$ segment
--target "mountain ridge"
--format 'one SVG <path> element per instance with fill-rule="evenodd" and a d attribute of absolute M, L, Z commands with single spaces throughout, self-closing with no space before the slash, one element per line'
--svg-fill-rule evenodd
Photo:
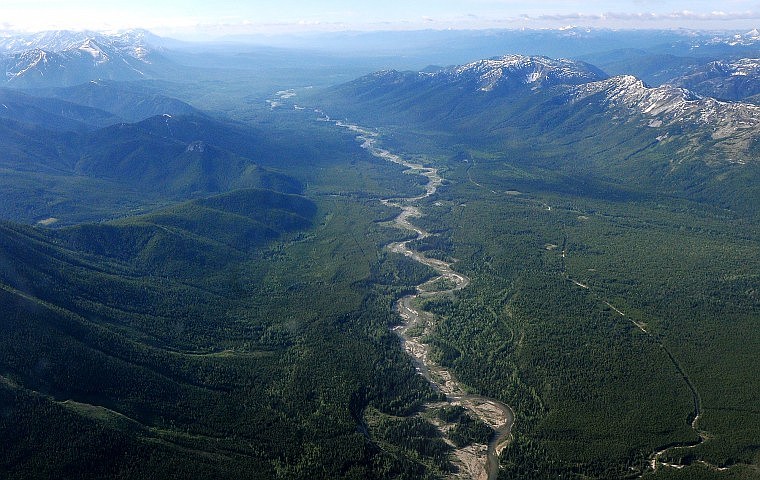
<path fill-rule="evenodd" d="M 623 107 L 629 111 L 652 119 L 648 125 L 652 128 L 667 127 L 677 125 L 687 130 L 697 126 L 705 127 L 708 131 L 711 139 L 717 141 L 726 155 L 722 158 L 730 163 L 744 164 L 758 160 L 748 151 L 758 137 L 758 126 L 760 126 L 760 107 L 749 103 L 723 101 L 698 95 L 682 87 L 667 85 L 652 88 L 645 85 L 644 82 L 632 76 L 619 76 L 604 81 L 578 86 L 572 92 L 572 102 L 579 102 L 599 93 L 603 95 L 607 104 L 613 107 Z M 719 155 L 709 155 L 707 161 L 718 161 Z M 698 141 L 693 141 L 694 148 L 699 148 Z"/>
<path fill-rule="evenodd" d="M 593 178 L 603 183 L 611 181 L 623 188 L 635 181 L 653 191 L 719 204 L 728 208 L 750 209 L 740 198 L 757 193 L 757 185 L 748 179 L 759 175 L 757 149 L 760 144 L 760 107 L 747 103 L 722 101 L 696 94 L 686 89 L 669 85 L 650 87 L 636 77 L 628 75 L 605 78 L 587 74 L 583 63 L 556 63 L 556 72 L 536 69 L 526 71 L 502 69 L 494 82 L 478 73 L 477 65 L 488 65 L 488 60 L 432 72 L 385 72 L 373 74 L 327 90 L 313 98 L 317 107 L 339 118 L 345 117 L 361 123 L 393 128 L 400 125 L 412 131 L 431 131 L 442 149 L 467 145 L 476 150 L 525 149 L 531 168 L 549 169 L 557 173 L 570 171 L 581 185 Z M 539 71 L 552 81 L 531 83 Z M 512 88 L 489 88 L 501 82 Z M 579 70 L 564 71 L 570 65 Z"/>
<path fill-rule="evenodd" d="M 728 101 L 746 101 L 750 97 L 760 94 L 760 58 L 739 58 L 728 60 L 717 60 L 693 69 L 669 81 L 672 85 L 681 86 L 704 95 Z"/>
<path fill-rule="evenodd" d="M 33 35 L 0 39 L 0 67 L 5 69 L 6 84 L 14 86 L 31 87 L 29 86 L 72 85 L 95 79 L 132 80 L 155 77 L 168 61 L 161 53 L 162 49 L 151 45 L 149 39 L 158 38 L 146 31 L 133 30 L 117 34 L 103 34 L 87 31 L 80 32 L 62 31 L 43 32 Z"/>
<path fill-rule="evenodd" d="M 486 92 L 496 89 L 503 83 L 515 82 L 530 85 L 534 88 L 563 84 L 577 84 L 602 79 L 608 77 L 601 70 L 587 63 L 568 59 L 554 59 L 544 56 L 506 55 L 505 56 L 476 61 L 465 65 L 445 70 L 441 73 L 454 78 L 461 77 L 466 80 L 477 77 L 481 90 Z"/>
<path fill-rule="evenodd" d="M 90 41 L 118 46 L 128 49 L 132 49 L 135 55 L 139 56 L 141 48 L 161 49 L 162 39 L 147 30 L 141 29 L 130 29 L 124 31 L 108 33 L 85 30 L 80 31 L 68 30 L 52 30 L 29 34 L 0 36 L 0 51 L 7 54 L 20 53 L 30 50 L 37 49 L 53 52 L 59 52 L 78 48 Z"/>

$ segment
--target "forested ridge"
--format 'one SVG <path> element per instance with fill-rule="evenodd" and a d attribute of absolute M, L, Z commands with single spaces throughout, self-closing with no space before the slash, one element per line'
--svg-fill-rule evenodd
<path fill-rule="evenodd" d="M 394 210 L 358 196 L 317 191 L 305 196 L 251 188 L 194 200 L 142 215 L 51 230 L 6 223 L 0 228 L 3 258 L 2 287 L 3 328 L 0 390 L 3 396 L 0 429 L 4 438 L 0 468 L 4 478 L 218 478 L 223 475 L 265 478 L 421 478 L 449 468 L 444 445 L 437 450 L 420 447 L 438 435 L 422 425 L 419 443 L 410 443 L 400 431 L 381 427 L 413 414 L 422 401 L 437 396 L 410 365 L 389 328 L 396 320 L 390 305 L 399 294 L 425 279 L 430 272 L 400 255 L 382 252 L 382 247 L 400 233 L 382 224 Z M 346 168 L 327 160 L 325 166 L 345 172 L 339 188 L 389 188 L 417 191 L 417 180 L 384 163 L 365 157 L 357 146 L 347 144 L 356 160 Z M 369 408 L 381 422 L 377 427 L 363 418 Z"/>

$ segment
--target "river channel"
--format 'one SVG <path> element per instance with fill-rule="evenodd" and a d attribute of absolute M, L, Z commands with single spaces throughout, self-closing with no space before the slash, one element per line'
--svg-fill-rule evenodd
<path fill-rule="evenodd" d="M 404 349 L 412 359 L 418 372 L 426 378 L 434 388 L 445 395 L 447 404 L 460 405 L 492 428 L 494 432 L 488 445 L 472 445 L 454 450 L 460 470 L 456 476 L 478 480 L 495 480 L 498 475 L 500 451 L 509 443 L 515 414 L 510 407 L 504 403 L 494 399 L 470 393 L 459 383 L 451 371 L 430 359 L 429 346 L 421 341 L 423 336 L 432 329 L 436 320 L 434 315 L 417 307 L 418 299 L 449 295 L 466 287 L 470 282 L 469 278 L 453 270 L 450 263 L 426 256 L 410 247 L 410 242 L 430 236 L 427 231 L 411 223 L 411 219 L 422 216 L 421 211 L 415 204 L 421 200 L 434 195 L 443 182 L 437 169 L 408 161 L 393 153 L 377 146 L 377 134 L 358 126 L 337 121 L 336 125 L 356 133 L 361 146 L 374 156 L 406 167 L 410 173 L 418 174 L 428 178 L 425 193 L 415 197 L 387 199 L 381 200 L 383 204 L 401 209 L 399 213 L 391 222 L 397 228 L 413 232 L 417 236 L 407 241 L 390 243 L 387 247 L 390 251 L 400 253 L 434 269 L 439 275 L 417 286 L 416 293 L 402 297 L 397 302 L 395 308 L 403 320 L 402 324 L 394 328 Z M 429 404 L 426 408 L 435 408 L 441 404 Z"/>

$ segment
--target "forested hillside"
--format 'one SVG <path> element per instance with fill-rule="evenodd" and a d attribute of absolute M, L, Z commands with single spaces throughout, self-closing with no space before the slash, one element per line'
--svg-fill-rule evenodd
<path fill-rule="evenodd" d="M 446 181 L 436 195 L 421 202 L 424 215 L 414 222 L 435 235 L 416 247 L 437 258 L 458 259 L 454 267 L 473 281 L 454 298 L 429 300 L 425 307 L 440 318 L 426 338 L 435 359 L 476 392 L 511 404 L 516 416 L 512 442 L 501 455 L 501 478 L 623 478 L 640 471 L 648 478 L 754 478 L 759 456 L 754 436 L 759 422 L 752 397 L 759 384 L 753 359 L 760 343 L 755 326 L 760 310 L 754 259 L 758 246 L 757 207 L 746 198 L 754 198 L 758 164 L 753 148 L 737 138 L 757 136 L 757 128 L 737 126 L 726 134 L 709 133 L 741 111 L 756 112 L 751 105 L 714 103 L 667 87 L 653 89 L 625 78 L 542 86 L 521 72 L 512 79 L 524 85 L 500 90 L 493 75 L 516 75 L 504 69 L 474 78 L 489 79 L 489 89 L 463 73 L 479 67 L 477 63 L 432 73 L 377 73 L 310 98 L 321 110 L 379 126 L 384 147 L 438 168 Z M 710 108 L 725 108 L 725 115 L 709 116 Z M 702 111 L 701 121 L 689 116 Z"/>

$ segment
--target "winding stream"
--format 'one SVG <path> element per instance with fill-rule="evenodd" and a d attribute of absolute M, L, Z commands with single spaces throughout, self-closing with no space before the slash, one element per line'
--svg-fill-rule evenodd
<path fill-rule="evenodd" d="M 416 233 L 416 237 L 406 241 L 390 243 L 387 247 L 390 251 L 400 253 L 435 270 L 438 276 L 417 286 L 417 293 L 401 297 L 396 304 L 396 310 L 403 320 L 402 324 L 394 328 L 405 350 L 412 359 L 419 373 L 427 379 L 433 387 L 445 395 L 447 404 L 460 405 L 492 428 L 494 432 L 488 445 L 472 445 L 454 450 L 461 469 L 458 475 L 479 480 L 493 480 L 497 478 L 499 467 L 499 454 L 511 439 L 511 430 L 514 423 L 514 413 L 508 405 L 488 397 L 468 393 L 449 370 L 437 364 L 430 358 L 428 346 L 420 340 L 434 325 L 435 317 L 417 306 L 417 299 L 448 295 L 467 286 L 470 282 L 469 278 L 452 270 L 451 263 L 427 257 L 409 247 L 411 242 L 430 236 L 427 231 L 411 223 L 410 219 L 423 215 L 415 203 L 434 194 L 443 182 L 436 168 L 406 161 L 397 155 L 376 146 L 377 134 L 357 126 L 336 121 L 336 125 L 356 133 L 361 145 L 376 157 L 405 166 L 414 173 L 425 176 L 428 180 L 425 193 L 415 197 L 381 200 L 384 205 L 400 208 L 401 212 L 392 220 L 393 226 Z M 429 404 L 426 408 L 434 408 L 441 404 Z M 423 332 L 418 336 L 412 332 Z M 330 121 L 326 116 L 323 120 Z"/>

